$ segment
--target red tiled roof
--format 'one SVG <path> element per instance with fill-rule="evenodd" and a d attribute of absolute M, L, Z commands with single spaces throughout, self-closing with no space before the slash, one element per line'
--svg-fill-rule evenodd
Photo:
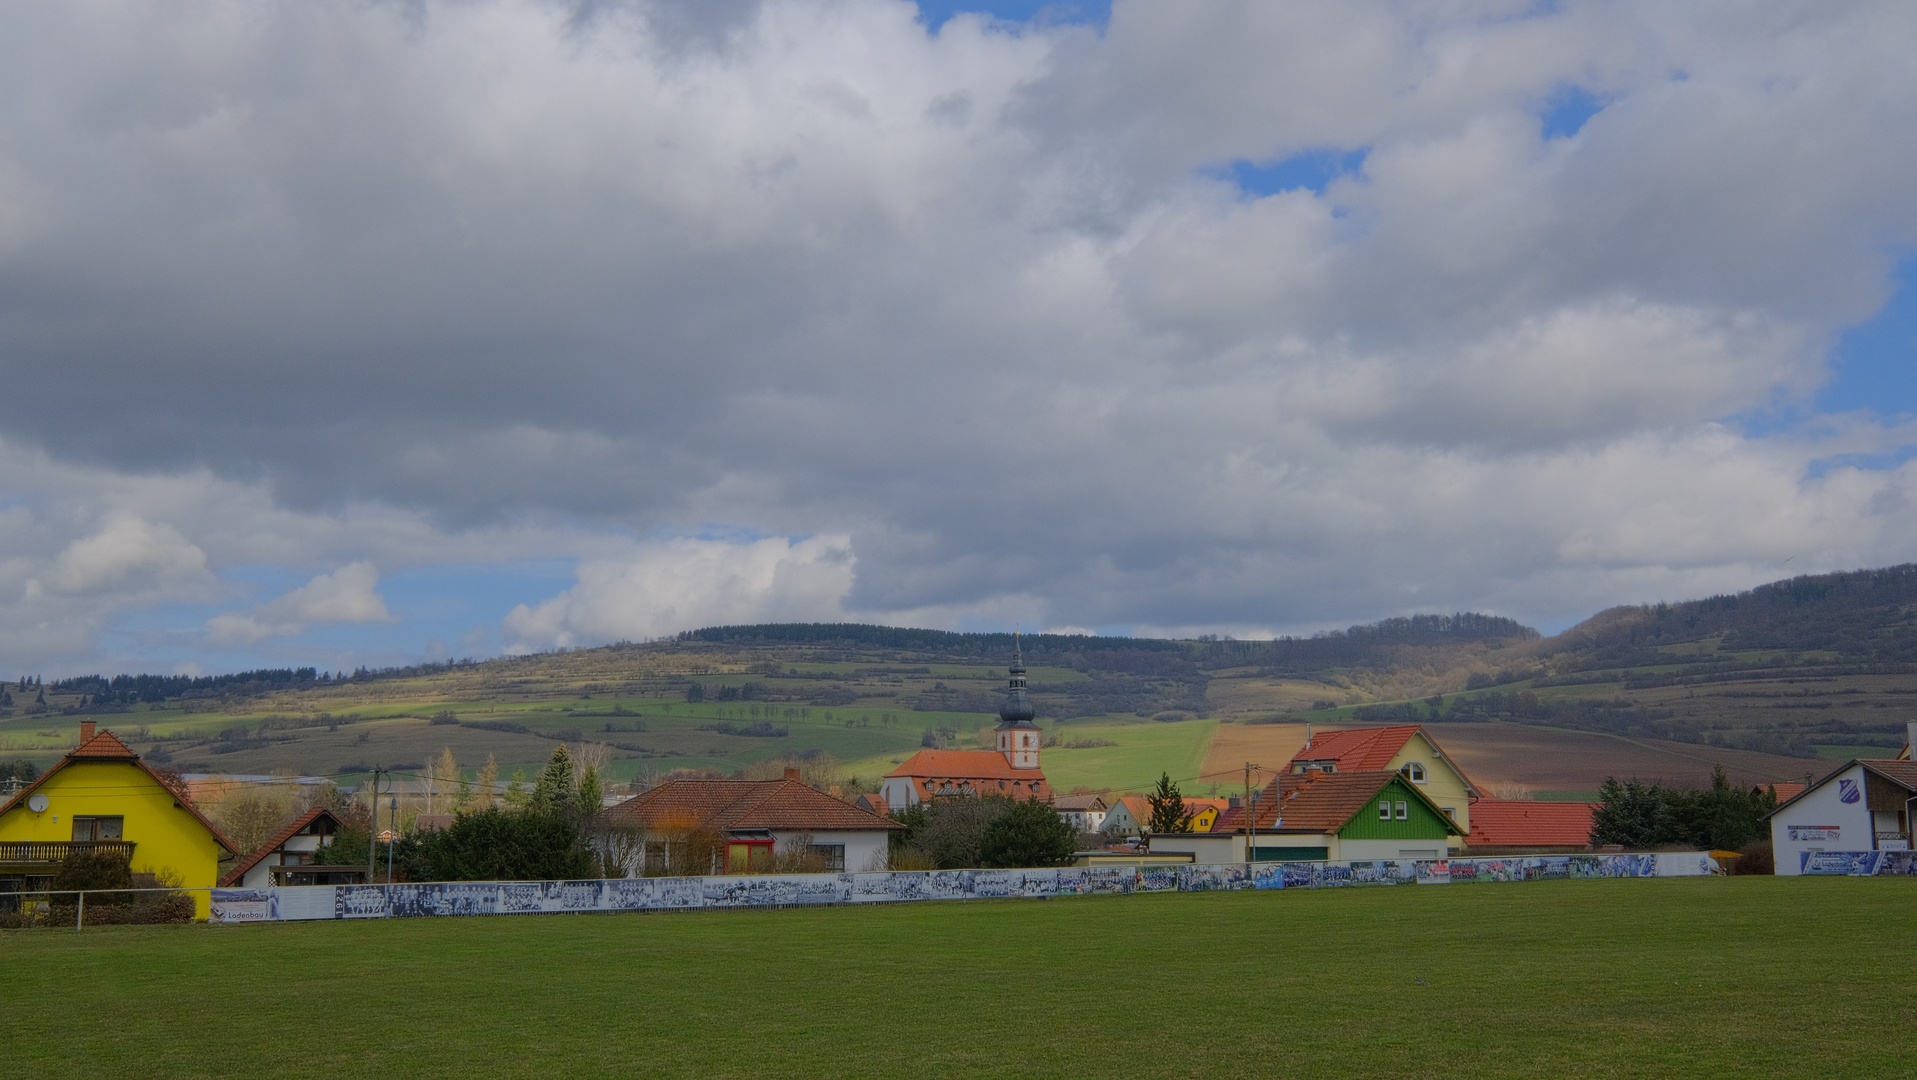
<path fill-rule="evenodd" d="M 1330 773 L 1316 771 L 1303 774 L 1280 774 L 1259 795 L 1255 828 L 1263 832 L 1324 834 L 1335 833 L 1366 807 L 1378 792 L 1399 775 L 1393 770 L 1361 770 Z M 1246 810 L 1243 806 L 1224 810 L 1209 830 L 1214 833 L 1232 833 L 1246 827 Z M 1429 800 L 1414 785 L 1405 786 L 1429 805 Z M 1429 806 L 1435 815 L 1444 818 L 1440 808 Z M 1282 827 L 1276 824 L 1282 811 Z"/>
<path fill-rule="evenodd" d="M 601 813 L 599 819 L 608 823 L 658 827 L 689 826 L 724 831 L 759 829 L 787 831 L 864 831 L 900 829 L 904 826 L 792 780 L 755 781 L 720 779 L 671 780 Z"/>
<path fill-rule="evenodd" d="M 880 816 L 889 816 L 890 808 L 885 798 L 879 793 L 863 793 L 854 801 L 854 805 L 862 809 L 866 809 Z"/>
<path fill-rule="evenodd" d="M 324 807 L 314 807 L 301 814 L 258 849 L 239 861 L 233 869 L 221 877 L 218 884 L 223 888 L 240 882 L 248 871 L 255 867 L 258 863 L 319 818 L 324 817 L 332 820 L 335 831 L 341 826 L 337 817 Z"/>
<path fill-rule="evenodd" d="M 1392 759 L 1420 729 L 1416 724 L 1391 727 L 1329 731 L 1314 735 L 1309 746 L 1301 749 L 1292 759 L 1292 764 L 1320 761 L 1334 761 L 1340 771 L 1385 770 Z"/>
<path fill-rule="evenodd" d="M 1109 804 L 1107 808 L 1122 804 L 1136 821 L 1142 825 L 1149 823 L 1151 814 L 1149 800 L 1143 795 L 1126 795 L 1119 797 Z"/>
<path fill-rule="evenodd" d="M 971 779 L 1018 779 L 1043 778 L 1039 770 L 1014 770 L 1005 756 L 996 750 L 964 750 L 920 750 L 885 776 L 892 777 Z"/>
<path fill-rule="evenodd" d="M 1438 758 L 1456 773 L 1474 796 L 1477 790 L 1461 769 L 1420 725 L 1398 725 L 1388 727 L 1351 729 L 1328 731 L 1314 735 L 1309 746 L 1299 750 L 1290 761 L 1288 768 L 1311 762 L 1333 761 L 1337 771 L 1385 770 L 1413 736 L 1422 736 Z"/>
<path fill-rule="evenodd" d="M 67 756 L 91 759 L 120 759 L 133 760 L 138 756 L 108 730 L 102 730 L 78 746 Z"/>
<path fill-rule="evenodd" d="M 1773 790 L 1777 800 L 1780 804 L 1802 793 L 1806 787 L 1803 783 L 1791 782 L 1777 782 L 1766 786 Z"/>
<path fill-rule="evenodd" d="M 887 774 L 887 778 L 903 778 L 911 780 L 923 799 L 952 794 L 981 795 L 1003 795 L 1017 799 L 1053 800 L 1053 793 L 1042 771 L 1037 769 L 1013 769 L 1004 755 L 996 751 L 921 750 Z"/>
<path fill-rule="evenodd" d="M 175 797 L 177 805 L 189 812 L 227 852 L 238 854 L 236 846 L 200 810 L 190 797 L 177 789 L 136 755 L 109 731 L 102 730 L 65 756 L 34 781 L 16 793 L 12 799 L 0 804 L 0 814 L 4 814 L 21 803 L 62 769 L 78 761 L 124 761 L 138 768 Z"/>
<path fill-rule="evenodd" d="M 1580 802 L 1533 802 L 1481 799 L 1470 805 L 1471 829 L 1466 841 L 1469 846 L 1587 846 L 1590 842 L 1593 812 L 1597 804 Z"/>
<path fill-rule="evenodd" d="M 1086 812 L 1102 812 L 1108 808 L 1102 798 L 1094 793 L 1086 795 L 1069 795 L 1056 797 L 1053 801 L 1054 808 L 1063 811 Z"/>

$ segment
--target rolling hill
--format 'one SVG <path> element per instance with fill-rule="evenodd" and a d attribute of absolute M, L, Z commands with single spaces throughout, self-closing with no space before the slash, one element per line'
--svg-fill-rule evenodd
<path fill-rule="evenodd" d="M 1046 768 L 1060 789 L 1139 790 L 1167 771 L 1193 791 L 1232 787 L 1245 759 L 1276 765 L 1301 741 L 1305 725 L 1425 722 L 1480 781 L 1551 791 L 1587 791 L 1612 773 L 1695 783 L 1721 762 L 1743 781 L 1800 779 L 1824 757 L 1896 752 L 1917 699 L 1917 566 L 1793 578 L 1735 595 L 1607 610 L 1549 639 L 1507 618 L 1473 614 L 1412 616 L 1309 638 L 1250 641 L 1036 635 L 1021 638 L 1047 738 Z M 72 744 L 79 721 L 91 717 L 125 735 L 146 757 L 184 772 L 247 774 L 286 770 L 353 781 L 376 766 L 416 773 L 450 749 L 468 777 L 490 755 L 505 776 L 540 765 L 559 741 L 586 747 L 615 782 L 641 781 L 683 769 L 735 772 L 800 762 L 850 789 L 863 788 L 921 746 L 976 746 L 993 720 L 1013 637 L 847 624 L 782 624 L 704 628 L 666 641 L 348 674 L 295 669 L 206 677 L 126 675 L 12 683 L 0 705 L 0 758 L 47 764 Z"/>

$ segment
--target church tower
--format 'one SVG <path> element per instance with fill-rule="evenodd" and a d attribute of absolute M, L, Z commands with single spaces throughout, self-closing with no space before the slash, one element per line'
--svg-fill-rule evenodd
<path fill-rule="evenodd" d="M 1035 709 L 1026 697 L 1026 670 L 1022 661 L 1022 653 L 1015 636 L 1015 656 L 1009 671 L 1010 678 L 1007 699 L 999 711 L 1000 721 L 996 728 L 998 749 L 1007 759 L 1014 770 L 1038 770 L 1040 754 L 1040 730 L 1034 725 Z"/>

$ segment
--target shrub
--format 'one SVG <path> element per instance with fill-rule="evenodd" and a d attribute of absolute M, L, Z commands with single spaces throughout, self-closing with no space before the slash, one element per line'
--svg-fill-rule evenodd
<path fill-rule="evenodd" d="M 1772 842 L 1768 840 L 1759 840 L 1745 845 L 1739 852 L 1740 857 L 1732 861 L 1729 873 L 1733 875 L 1775 875 L 1775 860 Z"/>

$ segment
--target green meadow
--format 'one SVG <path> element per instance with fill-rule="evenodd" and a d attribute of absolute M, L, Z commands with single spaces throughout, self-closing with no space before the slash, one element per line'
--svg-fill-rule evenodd
<path fill-rule="evenodd" d="M 752 911 L 0 932 L 8 1072 L 30 1077 L 221 1077 L 250 1074 L 543 1077 L 1051 1077 L 1120 1076 L 1600 1077 L 1909 1075 L 1917 1002 L 1907 990 L 1917 946 L 1898 931 L 1917 899 L 1910 880 L 1751 877 L 1162 895 Z"/>

